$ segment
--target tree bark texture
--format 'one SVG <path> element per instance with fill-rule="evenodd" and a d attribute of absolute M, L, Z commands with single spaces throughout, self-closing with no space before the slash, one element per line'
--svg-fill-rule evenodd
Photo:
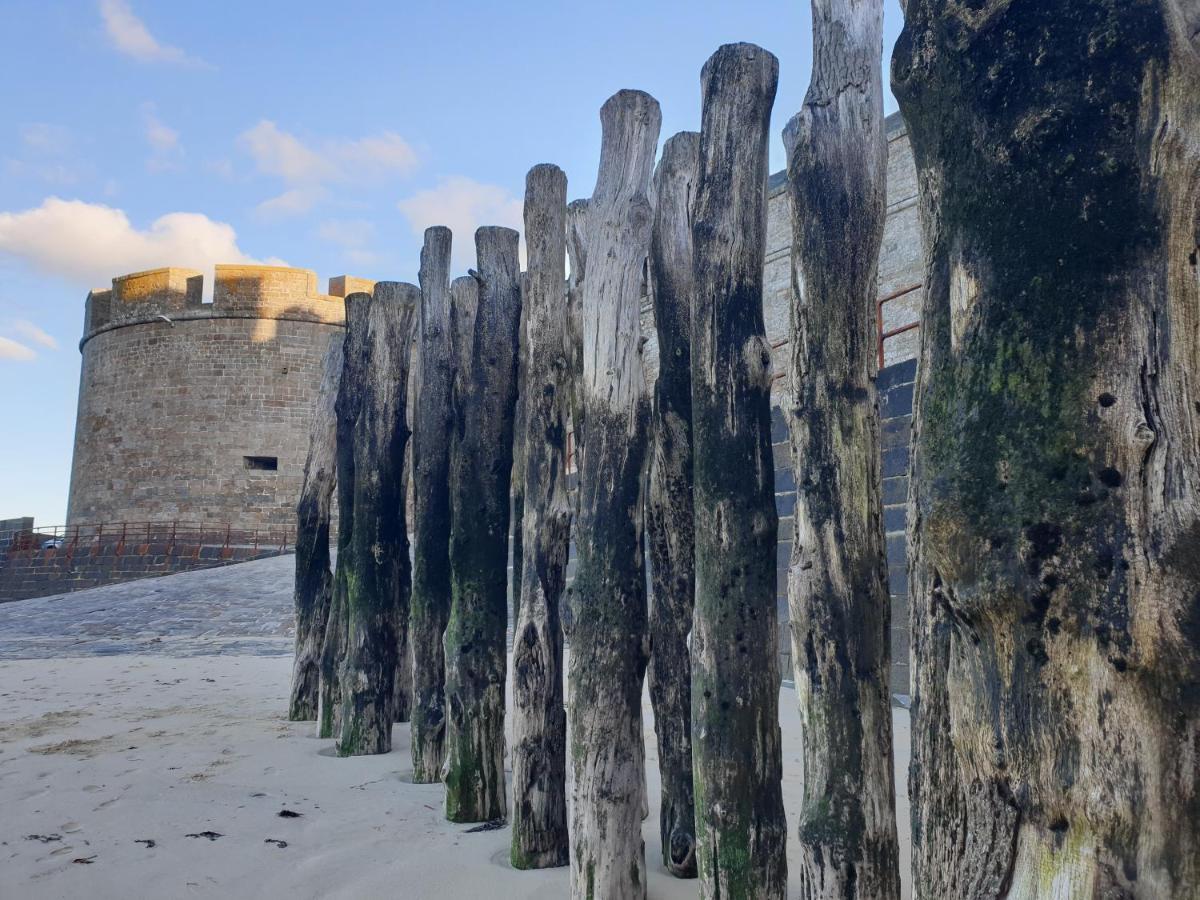
<path fill-rule="evenodd" d="M 641 833 L 644 757 L 641 720 L 642 683 L 648 656 L 642 489 L 648 446 L 649 404 L 642 371 L 639 308 L 642 274 L 650 243 L 652 218 L 649 190 L 661 117 L 658 103 L 644 92 L 620 91 L 601 107 L 602 141 L 598 179 L 582 225 L 586 270 L 581 287 L 583 369 L 580 390 L 580 492 L 569 672 L 573 788 L 571 810 L 571 895 L 576 898 L 641 898 L 646 896 L 645 852 Z"/>
<path fill-rule="evenodd" d="M 789 429 L 797 495 L 788 588 L 794 668 L 804 738 L 799 879 L 803 896 L 831 900 L 899 900 L 900 890 L 889 688 L 890 602 L 882 511 L 877 373 L 877 267 L 885 220 L 887 151 L 882 108 L 882 0 L 813 0 L 814 68 L 803 108 L 785 128 L 793 234 Z"/>
<path fill-rule="evenodd" d="M 449 552 L 450 526 L 449 469 L 452 419 L 451 392 L 454 366 L 451 330 L 450 268 L 452 237 L 449 229 L 439 225 L 425 230 L 419 277 L 421 297 L 412 444 L 414 481 L 414 557 L 410 629 L 413 658 L 413 705 L 411 717 L 413 776 L 415 783 L 440 782 L 445 742 L 445 663 L 443 638 L 449 616 L 451 592 Z"/>
<path fill-rule="evenodd" d="M 521 272 L 522 315 L 519 330 L 517 397 L 514 415 L 514 431 L 511 499 L 511 559 L 510 614 L 515 624 L 518 606 L 520 602 L 523 570 L 524 538 L 523 527 L 525 500 L 526 409 L 525 398 L 526 388 L 525 384 L 526 368 L 522 362 L 526 357 L 526 304 L 524 299 L 529 289 L 528 272 Z"/>
<path fill-rule="evenodd" d="M 555 165 L 539 165 L 530 170 L 526 183 L 524 218 L 528 264 L 523 309 L 525 324 L 523 364 L 524 414 L 519 417 L 525 426 L 524 511 L 524 569 L 514 631 L 513 662 L 513 803 L 511 860 L 515 868 L 561 867 L 568 863 L 566 791 L 566 718 L 563 694 L 563 640 L 559 608 L 565 585 L 571 515 L 565 481 L 565 463 L 571 351 L 565 289 L 566 175 Z"/>
<path fill-rule="evenodd" d="M 295 654 L 289 706 L 289 721 L 309 721 L 317 718 L 320 674 L 320 657 L 328 619 L 333 587 L 330 553 L 330 524 L 332 496 L 336 483 L 336 418 L 335 405 L 343 362 L 343 334 L 331 337 L 322 365 L 322 376 L 313 413 L 302 487 L 297 506 L 297 525 L 295 559 Z"/>
<path fill-rule="evenodd" d="M 654 176 L 655 214 L 649 268 L 659 351 L 659 371 L 655 386 L 652 416 L 653 450 L 651 455 L 647 509 L 652 587 L 649 615 L 651 649 L 648 677 L 658 747 L 661 782 L 660 829 L 664 865 L 675 877 L 696 877 L 695 820 L 691 739 L 691 669 L 689 644 L 694 605 L 694 536 L 692 482 L 691 348 L 693 263 L 690 206 L 695 193 L 699 155 L 699 133 L 683 131 L 666 141 Z"/>
<path fill-rule="evenodd" d="M 912 769 L 915 881 L 918 897 L 1176 898 L 1200 896 L 1200 312 L 1197 242 L 1200 224 L 1200 13 L 1193 4 L 1163 0 L 1017 0 L 980 6 L 909 0 L 905 28 L 894 54 L 893 73 L 917 163 L 925 235 L 926 281 L 916 415 L 910 549 L 915 676 Z"/>
<path fill-rule="evenodd" d="M 770 427 L 771 352 L 765 337 L 763 308 L 768 132 L 778 73 L 776 57 L 752 44 L 723 45 L 705 64 L 701 77 L 703 98 L 699 170 L 692 224 L 694 275 L 692 370 L 696 604 L 692 648 L 693 759 L 697 813 L 697 854 L 701 897 L 783 898 L 786 890 L 786 826 L 782 801 L 776 584 L 777 523 Z"/>
<path fill-rule="evenodd" d="M 581 405 L 583 370 L 582 288 L 586 253 L 584 229 L 586 223 L 588 199 L 576 199 L 569 204 L 567 210 L 567 246 L 569 269 L 567 284 L 567 298 L 569 315 L 570 369 L 570 423 L 576 470 L 578 472 L 578 460 L 581 435 L 582 410 Z M 578 516 L 578 501 L 579 491 L 574 491 L 574 514 Z"/>
<path fill-rule="evenodd" d="M 504 764 L 508 553 L 511 478 L 521 302 L 517 231 L 487 226 L 476 231 L 478 301 L 468 358 L 461 358 L 452 398 L 453 421 L 450 481 L 452 607 L 445 638 L 447 707 L 446 816 L 453 822 L 480 822 L 507 817 Z"/>
<path fill-rule="evenodd" d="M 410 568 L 405 508 L 404 453 L 409 434 L 406 416 L 407 384 L 412 331 L 420 296 L 416 285 L 379 281 L 371 294 L 352 294 L 346 301 L 345 365 L 338 400 L 338 476 L 348 489 L 338 495 L 351 505 L 341 521 L 351 532 L 339 546 L 337 564 L 343 588 L 345 650 L 339 673 L 341 713 L 335 738 L 339 757 L 390 752 L 398 650 L 408 615 Z"/>

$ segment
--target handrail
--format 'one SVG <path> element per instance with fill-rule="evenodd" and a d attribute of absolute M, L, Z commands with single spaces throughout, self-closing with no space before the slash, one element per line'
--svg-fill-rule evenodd
<path fill-rule="evenodd" d="M 236 529 L 230 522 L 221 524 L 170 520 L 166 521 L 114 522 L 45 526 L 0 530 L 0 546 L 11 552 L 46 549 L 64 552 L 72 555 L 82 548 L 90 548 L 94 553 L 105 540 L 116 543 L 116 554 L 123 555 L 128 546 L 141 547 L 161 543 L 173 554 L 180 545 L 199 548 L 205 546 L 219 547 L 225 555 L 233 548 L 250 548 L 257 552 L 260 547 L 278 547 L 281 553 L 294 544 L 295 527 L 269 525 Z"/>

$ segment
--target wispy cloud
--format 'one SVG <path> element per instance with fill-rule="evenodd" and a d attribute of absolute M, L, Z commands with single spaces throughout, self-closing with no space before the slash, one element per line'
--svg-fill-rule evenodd
<path fill-rule="evenodd" d="M 27 320 L 17 320 L 12 323 L 11 330 L 33 343 L 50 350 L 58 350 L 58 343 L 55 338 L 33 323 Z"/>
<path fill-rule="evenodd" d="M 0 360 L 26 362 L 34 360 L 37 355 L 34 350 L 16 341 L 6 337 L 0 336 Z"/>
<path fill-rule="evenodd" d="M 179 132 L 169 126 L 159 118 L 154 103 L 147 102 L 142 104 L 141 109 L 145 138 L 151 149 L 151 155 L 146 162 L 146 169 L 153 173 L 177 170 L 181 168 L 181 163 L 184 153 L 180 138 Z"/>
<path fill-rule="evenodd" d="M 368 247 L 375 237 L 375 227 L 372 222 L 360 219 L 341 220 L 332 218 L 321 223 L 316 230 L 317 237 L 321 240 L 340 247 L 346 262 L 356 266 L 370 266 L 378 264 L 382 256 Z"/>
<path fill-rule="evenodd" d="M 167 63 L 192 66 L 207 66 L 204 62 L 189 55 L 180 48 L 162 43 L 153 35 L 145 24 L 133 11 L 127 0 L 100 0 L 99 8 L 109 40 L 116 50 L 140 62 L 153 63 Z"/>
<path fill-rule="evenodd" d="M 133 225 L 124 211 L 104 205 L 50 197 L 39 206 L 24 211 L 0 213 L 0 252 L 21 260 L 36 269 L 90 287 L 106 284 L 114 275 L 168 265 L 195 268 L 208 273 L 214 263 L 259 262 L 239 248 L 234 227 L 198 213 L 174 212 L 161 216 L 143 230 Z"/>
<path fill-rule="evenodd" d="M 40 155 L 49 156 L 64 156 L 73 148 L 73 137 L 69 129 L 64 126 L 43 122 L 21 124 L 18 132 L 22 143 L 27 150 Z"/>
<path fill-rule="evenodd" d="M 6 176 L 15 181 L 38 180 L 60 188 L 75 184 L 94 173 L 94 167 L 90 164 L 79 160 L 76 155 L 76 140 L 70 129 L 60 125 L 42 122 L 20 124 L 18 131 L 19 142 L 11 145 L 16 157 L 3 159 L 3 171 Z"/>
<path fill-rule="evenodd" d="M 502 187 L 478 182 L 464 176 L 453 176 L 442 179 L 434 188 L 421 191 L 398 203 L 398 207 L 407 220 L 414 234 L 421 235 L 426 227 L 437 225 L 449 226 L 453 234 L 452 255 L 455 268 L 462 269 L 474 266 L 474 231 L 482 225 L 508 226 L 520 230 L 522 226 L 523 207 L 521 200 Z"/>
<path fill-rule="evenodd" d="M 368 184 L 411 173 L 419 164 L 418 154 L 401 136 L 391 131 L 354 140 L 337 140 L 311 145 L 295 135 L 282 129 L 273 121 L 264 119 L 240 135 L 237 143 L 252 158 L 258 173 L 281 179 L 288 188 L 282 194 L 264 202 L 258 208 L 260 212 L 274 215 L 303 214 L 328 195 L 327 186 L 333 184 Z"/>
<path fill-rule="evenodd" d="M 305 214 L 328 195 L 328 191 L 319 184 L 289 189 L 278 195 L 260 203 L 255 208 L 256 213 L 265 218 L 282 218 Z"/>

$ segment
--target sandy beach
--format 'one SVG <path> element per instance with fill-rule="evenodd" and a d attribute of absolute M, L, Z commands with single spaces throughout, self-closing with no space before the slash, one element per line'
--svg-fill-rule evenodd
<path fill-rule="evenodd" d="M 412 785 L 408 725 L 395 725 L 393 752 L 384 756 L 337 759 L 331 741 L 315 739 L 310 723 L 289 723 L 284 719 L 291 661 L 280 638 L 254 644 L 255 656 L 230 651 L 248 646 L 235 632 L 261 629 L 250 616 L 187 640 L 156 642 L 142 630 L 139 644 L 122 653 L 105 634 L 94 635 L 104 654 L 19 659 L 23 646 L 41 646 L 26 633 L 19 642 L 2 642 L 21 603 L 0 610 L 0 834 L 0 898 L 254 897 L 557 898 L 567 895 L 568 870 L 517 872 L 508 863 L 509 829 L 476 832 L 444 820 L 440 785 Z M 201 604 L 213 584 L 235 596 L 237 581 L 254 586 L 275 570 L 255 562 L 246 579 L 231 568 L 140 582 L 139 595 L 108 588 L 47 601 L 47 607 L 78 624 L 103 596 L 103 610 L 147 615 L 140 602 L 151 584 L 162 606 L 185 616 L 188 604 Z M 643 824 L 651 898 L 693 898 L 697 883 L 672 879 L 663 868 L 657 835 L 658 785 L 652 718 L 646 705 L 650 815 Z M 794 691 L 785 686 L 780 697 L 784 744 L 784 788 L 793 854 L 801 784 L 799 724 Z M 908 714 L 897 710 L 899 817 L 907 822 L 903 769 L 907 764 Z M 272 617 L 289 593 L 285 585 L 254 596 Z M 81 639 L 74 650 L 87 653 L 93 644 Z M 284 575 L 284 560 L 271 562 Z"/>

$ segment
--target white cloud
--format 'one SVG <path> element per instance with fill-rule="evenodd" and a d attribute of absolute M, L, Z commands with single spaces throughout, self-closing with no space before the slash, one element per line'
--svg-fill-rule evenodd
<path fill-rule="evenodd" d="M 0 360 L 21 361 L 31 361 L 36 358 L 36 352 L 30 348 L 14 340 L 0 336 Z"/>
<path fill-rule="evenodd" d="M 255 209 L 257 214 L 265 218 L 279 218 L 304 214 L 310 210 L 328 194 L 324 188 L 318 186 L 292 188 L 257 205 Z"/>
<path fill-rule="evenodd" d="M 155 173 L 181 170 L 184 152 L 178 131 L 172 128 L 158 118 L 155 105 L 147 101 L 141 107 L 145 137 L 151 149 L 151 156 L 145 161 L 148 172 Z"/>
<path fill-rule="evenodd" d="M 387 132 L 354 140 L 327 141 L 312 147 L 295 135 L 280 128 L 273 121 L 264 119 L 241 135 L 237 142 L 253 160 L 259 173 L 281 179 L 290 189 L 258 206 L 259 212 L 270 215 L 303 214 L 328 194 L 325 186 L 331 184 L 364 184 L 411 172 L 419 163 L 416 151 L 398 134 Z"/>
<path fill-rule="evenodd" d="M 322 240 L 348 248 L 357 248 L 362 247 L 369 243 L 374 236 L 375 228 L 374 224 L 367 220 L 358 219 L 350 220 L 340 220 L 332 219 L 324 221 L 317 229 L 317 236 Z"/>
<path fill-rule="evenodd" d="M 8 158 L 4 160 L 3 169 L 5 176 L 15 181 L 39 180 L 58 187 L 72 185 L 93 173 L 94 167 L 75 158 L 75 140 L 71 131 L 63 126 L 40 122 L 21 124 L 18 129 L 20 158 Z"/>
<path fill-rule="evenodd" d="M 523 202 L 499 186 L 480 183 L 464 176 L 451 176 L 441 180 L 436 187 L 419 192 L 397 204 L 414 233 L 421 236 L 427 227 L 440 224 L 449 227 L 453 233 L 452 254 L 454 265 L 458 270 L 475 266 L 474 233 L 478 227 L 485 225 L 505 226 L 522 230 Z M 522 261 L 524 252 L 522 241 Z"/>
<path fill-rule="evenodd" d="M 263 120 L 240 136 L 239 143 L 253 158 L 259 171 L 265 174 L 279 177 L 289 183 L 306 182 L 318 182 L 332 178 L 337 172 L 331 161 L 306 146 L 295 136 L 278 128 L 273 121 Z"/>
<path fill-rule="evenodd" d="M 41 155 L 60 156 L 65 155 L 72 147 L 73 141 L 71 133 L 66 127 L 47 123 L 28 123 L 20 126 L 19 133 L 22 142 L 27 149 Z"/>
<path fill-rule="evenodd" d="M 181 150 L 178 131 L 169 127 L 157 117 L 156 109 L 153 103 L 143 103 L 142 112 L 146 138 L 153 150 L 163 153 L 175 152 Z"/>
<path fill-rule="evenodd" d="M 382 258 L 380 254 L 372 250 L 368 246 L 375 237 L 375 227 L 372 222 L 360 219 L 351 219 L 343 220 L 331 219 L 321 223 L 316 230 L 316 236 L 321 240 L 341 247 L 345 261 L 355 266 L 370 266 L 378 264 Z"/>
<path fill-rule="evenodd" d="M 360 177 L 365 172 L 376 177 L 394 173 L 402 175 L 411 173 L 419 164 L 418 154 L 400 135 L 389 131 L 376 136 L 367 137 L 333 146 L 330 152 L 347 167 L 349 172 Z"/>
<path fill-rule="evenodd" d="M 58 350 L 58 344 L 55 338 L 33 323 L 27 320 L 15 320 L 12 325 L 12 330 L 34 343 L 51 350 Z"/>
<path fill-rule="evenodd" d="M 234 228 L 197 213 L 175 212 L 161 216 L 144 229 L 135 228 L 124 211 L 104 205 L 51 197 L 35 208 L 17 212 L 0 213 L 0 252 L 20 259 L 36 269 L 90 287 L 107 284 L 113 276 L 167 265 L 194 268 L 209 274 L 214 263 L 259 262 L 240 250 Z"/>
<path fill-rule="evenodd" d="M 204 65 L 201 61 L 191 57 L 180 48 L 160 43 L 133 11 L 126 0 L 100 0 L 99 7 L 108 37 L 114 48 L 124 54 L 141 62 L 160 62 L 187 65 Z"/>

